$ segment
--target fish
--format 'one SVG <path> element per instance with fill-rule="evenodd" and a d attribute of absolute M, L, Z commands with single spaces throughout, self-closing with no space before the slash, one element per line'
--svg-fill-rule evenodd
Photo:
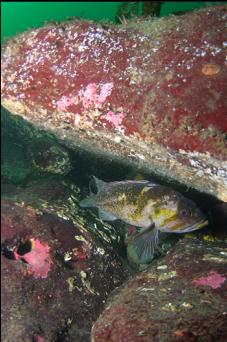
<path fill-rule="evenodd" d="M 104 182 L 93 175 L 93 180 L 97 190 L 96 194 L 90 189 L 90 195 L 80 201 L 79 204 L 81 208 L 94 207 L 98 209 L 100 219 L 106 221 L 113 221 L 119 219 L 130 225 L 140 228 L 139 233 L 135 237 L 132 243 L 141 261 L 152 259 L 156 248 L 158 248 L 159 236 L 160 232 L 171 233 L 188 233 L 202 228 L 208 224 L 208 220 L 204 214 L 193 201 L 185 197 L 180 193 L 169 187 L 152 182 L 148 180 L 129 180 L 109 182 Z"/>

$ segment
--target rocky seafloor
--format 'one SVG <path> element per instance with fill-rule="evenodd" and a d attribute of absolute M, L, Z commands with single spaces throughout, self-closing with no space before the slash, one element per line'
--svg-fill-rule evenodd
<path fill-rule="evenodd" d="M 214 6 L 178 17 L 132 21 L 118 26 L 76 20 L 58 24 L 50 24 L 42 28 L 28 31 L 8 41 L 3 48 L 2 59 L 2 204 L 1 222 L 2 226 L 2 336 L 4 342 L 20 341 L 43 342 L 78 341 L 111 342 L 184 341 L 224 341 L 227 335 L 226 324 L 227 307 L 226 298 L 226 282 L 227 176 L 226 153 L 227 108 L 225 100 L 226 76 L 225 51 L 226 45 L 225 35 L 226 6 Z M 128 227 L 121 221 L 109 223 L 100 220 L 95 210 L 84 210 L 77 203 L 90 192 L 88 185 L 91 175 L 107 181 L 144 178 L 172 187 L 195 201 L 208 217 L 209 225 L 201 231 L 185 235 L 163 234 L 160 243 L 161 253 L 157 252 L 151 264 L 141 264 L 139 259 L 132 255 L 127 245 Z"/>

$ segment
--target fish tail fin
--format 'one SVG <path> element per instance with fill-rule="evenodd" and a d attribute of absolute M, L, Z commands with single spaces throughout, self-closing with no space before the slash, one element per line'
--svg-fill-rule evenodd
<path fill-rule="evenodd" d="M 153 228 L 141 233 L 136 237 L 132 243 L 133 246 L 139 258 L 141 263 L 145 263 L 150 262 L 153 258 L 156 247 L 157 249 L 159 237 L 159 231 L 155 228 Z"/>
<path fill-rule="evenodd" d="M 103 181 L 94 176 L 92 176 L 92 179 L 89 184 L 89 188 L 91 193 L 92 193 L 92 185 L 94 182 L 97 191 L 97 195 L 98 194 L 103 190 L 106 185 L 106 182 Z"/>

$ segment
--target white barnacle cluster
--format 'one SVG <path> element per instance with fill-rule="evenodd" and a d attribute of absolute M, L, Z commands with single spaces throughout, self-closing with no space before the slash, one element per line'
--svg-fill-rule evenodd
<path fill-rule="evenodd" d="M 130 82 L 130 85 L 141 83 L 145 76 L 146 71 L 145 73 L 146 68 L 150 66 L 152 61 L 152 49 L 150 50 L 146 48 L 146 51 L 144 47 L 144 42 L 148 42 L 148 37 L 145 35 L 134 34 L 131 38 L 132 43 L 131 47 L 133 48 L 127 51 L 127 66 L 123 72 L 123 79 Z M 150 69 L 148 73 L 151 73 Z M 133 50 L 133 55 L 132 53 Z"/>
<path fill-rule="evenodd" d="M 114 35 L 111 29 L 104 29 L 100 27 L 90 26 L 85 32 L 80 35 L 83 39 L 78 45 L 77 49 L 81 53 L 80 59 L 85 62 L 87 57 L 87 53 L 89 50 L 89 56 L 97 61 L 103 60 L 103 55 L 105 55 L 104 66 L 104 72 L 108 72 L 111 65 L 111 61 L 109 60 L 108 56 L 110 56 L 114 53 L 123 53 L 125 48 L 123 42 L 123 38 L 119 35 Z M 82 53 L 85 52 L 86 50 L 86 54 Z"/>
<path fill-rule="evenodd" d="M 196 174 L 200 177 L 204 176 L 205 175 L 212 177 L 216 179 L 222 179 L 227 185 L 227 166 L 225 161 L 223 162 L 215 160 L 217 159 L 212 158 L 208 152 L 206 154 L 202 154 L 198 152 L 190 152 L 189 155 L 189 161 L 192 167 L 193 167 L 197 170 Z"/>
<path fill-rule="evenodd" d="M 219 46 L 215 45 L 210 42 L 207 41 L 209 40 L 204 40 L 202 43 L 200 48 L 196 47 L 194 47 L 194 55 L 197 57 L 203 57 L 208 54 L 208 55 L 215 56 L 223 51 L 223 46 Z"/>
<path fill-rule="evenodd" d="M 177 55 L 181 54 L 182 58 L 181 63 L 181 67 L 182 67 L 189 71 L 198 60 L 198 59 L 203 58 L 208 56 L 212 56 L 214 57 L 219 54 L 223 52 L 225 47 L 226 47 L 227 43 L 225 42 L 219 45 L 212 43 L 211 39 L 210 37 L 206 37 L 203 41 L 198 41 L 198 43 L 192 42 L 185 38 L 182 39 L 180 43 L 175 43 L 174 46 L 174 50 L 180 53 Z M 180 67 L 179 62 L 176 66 Z"/>

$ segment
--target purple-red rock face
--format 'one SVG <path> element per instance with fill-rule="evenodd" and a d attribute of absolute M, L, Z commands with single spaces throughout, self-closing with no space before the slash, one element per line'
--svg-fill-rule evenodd
<path fill-rule="evenodd" d="M 177 243 L 173 252 L 127 283 L 111 300 L 108 306 L 93 327 L 92 336 L 92 342 L 104 342 L 108 341 L 115 342 L 141 342 L 208 341 L 223 342 L 227 335 L 226 317 L 227 311 L 226 293 L 227 289 L 226 254 L 224 243 L 220 242 L 206 242 L 195 239 L 185 239 Z"/>
<path fill-rule="evenodd" d="M 125 279 L 127 272 L 122 268 L 117 260 L 104 253 L 100 254 L 95 247 L 90 234 L 81 231 L 81 227 L 73 225 L 70 221 L 62 220 L 51 214 L 42 214 L 34 209 L 21 203 L 16 204 L 9 201 L 2 201 L 1 229 L 2 251 L 1 259 L 2 271 L 2 337 L 4 342 L 21 341 L 54 341 L 61 337 L 64 342 L 69 336 L 75 341 L 89 341 L 91 326 L 94 321 L 101 312 L 104 303 L 108 294 Z"/>
<path fill-rule="evenodd" d="M 9 41 L 3 50 L 2 63 L 2 92 L 3 104 L 13 112 L 18 112 L 28 117 L 35 116 L 41 120 L 50 119 L 57 122 L 59 126 L 68 123 L 71 127 L 80 128 L 92 127 L 96 130 L 116 131 L 126 135 L 133 135 L 149 143 L 154 141 L 177 150 L 208 152 L 218 158 L 225 158 L 226 154 L 225 134 L 227 129 L 227 109 L 225 101 L 225 90 L 227 85 L 225 60 L 226 38 L 225 24 L 226 20 L 226 8 L 221 6 L 207 8 L 187 15 L 152 21 L 138 23 L 131 27 L 122 28 L 111 26 L 106 28 L 91 22 L 79 21 L 56 24 L 51 24 L 45 27 L 27 32 Z"/>
<path fill-rule="evenodd" d="M 225 90 L 227 85 L 225 57 L 226 39 L 225 25 L 226 17 L 226 6 L 214 6 L 181 16 L 136 22 L 121 26 L 108 26 L 87 21 L 71 21 L 59 24 L 50 24 L 42 28 L 29 31 L 8 41 L 3 49 L 2 58 L 2 104 L 13 114 L 18 114 L 32 122 L 36 126 L 43 128 L 55 134 L 58 139 L 72 149 L 82 148 L 129 163 L 133 162 L 136 167 L 143 167 L 148 171 L 217 197 L 223 201 L 227 201 L 226 168 L 225 159 L 227 155 L 226 140 L 227 123 L 225 95 Z"/>

